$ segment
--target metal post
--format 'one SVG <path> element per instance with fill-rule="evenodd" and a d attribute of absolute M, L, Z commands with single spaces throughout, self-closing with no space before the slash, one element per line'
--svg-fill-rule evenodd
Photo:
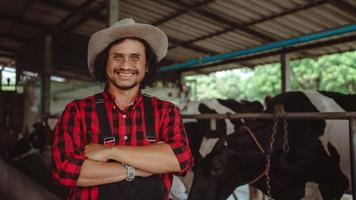
<path fill-rule="evenodd" d="M 111 26 L 112 25 L 119 20 L 119 0 L 108 0 L 107 3 L 108 1 L 107 10 L 108 15 L 107 18 L 108 16 L 107 22 L 107 26 Z"/>
<path fill-rule="evenodd" d="M 290 89 L 289 84 L 290 86 L 290 71 L 289 62 L 289 58 L 286 54 L 282 54 L 280 55 L 281 71 L 281 84 L 282 82 L 281 91 L 282 93 L 286 92 Z"/>
<path fill-rule="evenodd" d="M 52 36 L 50 35 L 46 35 L 43 40 L 44 44 L 43 55 L 43 63 L 41 77 L 41 119 L 44 113 L 50 113 L 50 100 L 51 102 L 50 89 L 51 85 L 50 78 L 52 70 Z"/>
<path fill-rule="evenodd" d="M 2 91 L 2 74 L 4 67 L 2 66 L 0 66 L 0 91 Z"/>
<path fill-rule="evenodd" d="M 349 132 L 350 150 L 350 156 L 351 172 L 351 176 L 352 192 L 353 200 L 356 200 L 356 156 L 355 152 L 356 148 L 356 118 L 350 118 L 349 121 Z"/>

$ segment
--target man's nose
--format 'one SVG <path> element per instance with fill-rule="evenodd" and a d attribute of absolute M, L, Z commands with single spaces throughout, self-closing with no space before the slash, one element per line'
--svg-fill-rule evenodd
<path fill-rule="evenodd" d="M 125 69 L 132 68 L 133 63 L 128 59 L 124 59 L 120 66 L 121 68 Z"/>

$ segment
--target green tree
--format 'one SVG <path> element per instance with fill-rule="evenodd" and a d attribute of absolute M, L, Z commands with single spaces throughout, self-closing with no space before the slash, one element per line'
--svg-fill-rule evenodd
<path fill-rule="evenodd" d="M 273 96 L 281 92 L 281 83 L 280 64 L 269 64 L 255 67 L 254 70 L 248 68 L 229 70 L 203 75 L 190 76 L 188 79 L 195 80 L 196 84 L 197 95 L 196 99 L 217 98 L 234 98 L 240 100 L 257 100 L 262 101 L 268 95 Z M 335 91 L 345 93 L 356 93 L 356 51 L 350 52 L 323 56 L 316 59 L 307 58 L 290 62 L 291 74 L 290 80 L 291 82 L 291 90 L 309 90 L 307 89 L 318 90 Z"/>

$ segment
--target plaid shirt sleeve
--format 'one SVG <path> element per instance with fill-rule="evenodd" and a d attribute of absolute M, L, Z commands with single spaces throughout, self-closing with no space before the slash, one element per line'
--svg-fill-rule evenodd
<path fill-rule="evenodd" d="M 165 141 L 172 149 L 178 160 L 181 170 L 178 174 L 181 174 L 187 171 L 193 164 L 193 160 L 190 148 L 188 139 L 183 125 L 179 109 L 173 104 L 169 103 L 166 114 L 163 117 L 163 135 L 167 137 L 165 137 Z"/>
<path fill-rule="evenodd" d="M 52 151 L 54 164 L 52 174 L 54 178 L 55 182 L 64 185 L 71 186 L 75 186 L 80 173 L 81 166 L 86 158 L 83 152 L 80 147 L 81 145 L 81 130 L 80 113 L 77 106 L 75 101 L 68 104 L 63 112 L 61 117 L 57 123 L 55 129 L 55 137 L 52 146 Z"/>

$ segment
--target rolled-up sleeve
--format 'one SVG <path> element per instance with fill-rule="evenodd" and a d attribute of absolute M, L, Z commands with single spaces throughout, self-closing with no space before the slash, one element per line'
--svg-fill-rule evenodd
<path fill-rule="evenodd" d="M 57 123 L 55 129 L 55 137 L 52 146 L 53 164 L 54 162 L 52 174 L 55 181 L 60 184 L 68 186 L 72 186 L 76 185 L 77 180 L 79 176 L 81 167 L 86 157 L 80 148 L 81 138 L 80 114 L 77 107 L 75 102 L 70 102 L 66 107 L 61 117 Z"/>
<path fill-rule="evenodd" d="M 173 104 L 169 104 L 167 108 L 167 112 L 165 114 L 163 118 L 163 135 L 167 137 L 165 137 L 165 141 L 172 149 L 179 163 L 181 171 L 177 174 L 181 174 L 187 171 L 193 164 L 193 160 L 191 152 L 187 135 L 183 125 L 179 109 Z"/>

